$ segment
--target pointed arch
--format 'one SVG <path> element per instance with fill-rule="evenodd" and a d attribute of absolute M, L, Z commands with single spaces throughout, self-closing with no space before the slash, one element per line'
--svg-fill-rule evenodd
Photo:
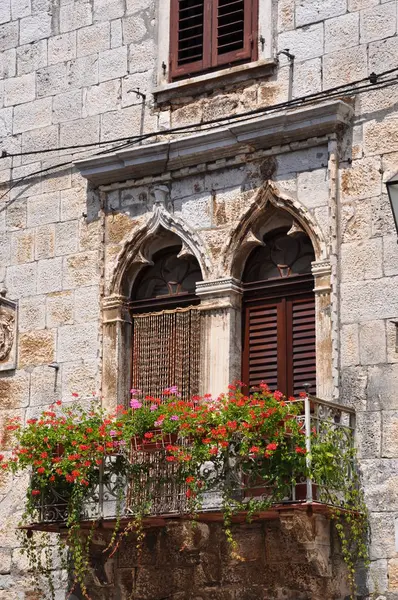
<path fill-rule="evenodd" d="M 307 234 L 311 241 L 314 249 L 316 262 L 327 259 L 327 245 L 321 229 L 312 215 L 299 201 L 280 189 L 275 182 L 267 181 L 258 191 L 252 203 L 233 230 L 223 249 L 223 272 L 227 275 L 240 279 L 247 259 L 254 247 L 264 244 L 260 232 L 272 210 L 277 209 L 293 218 L 291 232 L 302 230 Z"/>
<path fill-rule="evenodd" d="M 179 240 L 182 245 L 179 257 L 190 255 L 194 256 L 198 261 L 204 281 L 208 278 L 211 268 L 211 264 L 202 240 L 198 234 L 190 229 L 188 225 L 168 211 L 163 200 L 155 203 L 152 214 L 144 226 L 132 233 L 125 243 L 116 260 L 116 266 L 110 285 L 110 294 L 128 296 L 138 273 L 144 267 L 152 264 L 151 258 L 155 252 L 170 244 L 170 239 Z"/>

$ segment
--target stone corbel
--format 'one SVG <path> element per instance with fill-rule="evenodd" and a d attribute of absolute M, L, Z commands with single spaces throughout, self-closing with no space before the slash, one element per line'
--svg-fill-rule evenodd
<path fill-rule="evenodd" d="M 292 543 L 296 542 L 298 547 L 304 551 L 307 561 L 315 571 L 319 577 L 331 577 L 332 571 L 330 557 L 331 553 L 330 532 L 330 520 L 323 515 L 318 514 L 310 516 L 306 513 L 292 510 L 280 513 L 281 530 L 286 533 L 288 537 L 292 539 Z"/>

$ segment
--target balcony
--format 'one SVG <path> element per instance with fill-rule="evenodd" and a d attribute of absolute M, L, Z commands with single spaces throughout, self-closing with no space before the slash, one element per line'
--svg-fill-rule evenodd
<path fill-rule="evenodd" d="M 195 518 L 202 522 L 223 521 L 223 503 L 226 496 L 233 507 L 232 522 L 242 522 L 250 515 L 250 521 L 275 519 L 287 511 L 305 511 L 309 514 L 317 513 L 327 515 L 337 508 L 343 511 L 350 508 L 346 502 L 344 483 L 351 482 L 355 468 L 354 459 L 355 419 L 354 411 L 349 408 L 309 396 L 294 401 L 295 417 L 305 440 L 305 473 L 285 468 L 285 485 L 279 485 L 277 495 L 272 479 L 271 484 L 266 459 L 253 456 L 242 458 L 232 442 L 223 457 L 217 456 L 202 463 L 199 469 L 200 480 L 204 483 L 200 492 L 200 500 L 195 507 Z M 122 527 L 127 525 L 139 510 L 145 527 L 162 527 L 171 520 L 192 518 L 192 506 L 188 484 L 178 476 L 178 465 L 168 459 L 173 438 L 166 435 L 155 443 L 133 443 L 130 449 L 106 455 L 98 469 L 96 482 L 90 489 L 81 511 L 81 528 L 90 528 L 94 520 L 100 522 L 103 528 L 112 528 L 117 519 Z M 28 529 L 60 532 L 67 527 L 69 494 L 67 489 L 48 488 L 37 500 L 37 520 L 29 525 Z M 319 459 L 320 452 L 326 456 L 326 464 Z M 189 438 L 182 444 L 189 451 Z M 292 458 L 298 449 L 291 448 Z"/>

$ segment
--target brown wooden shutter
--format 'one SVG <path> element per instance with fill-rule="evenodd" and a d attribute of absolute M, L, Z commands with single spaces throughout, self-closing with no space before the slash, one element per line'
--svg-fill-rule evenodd
<path fill-rule="evenodd" d="M 244 341 L 243 364 L 243 370 L 242 377 L 243 381 L 251 387 L 259 385 L 263 381 L 267 383 L 272 390 L 276 390 L 278 386 L 278 303 L 270 303 L 257 306 L 251 306 L 246 308 L 245 337 Z"/>
<path fill-rule="evenodd" d="M 212 62 L 213 66 L 222 65 L 241 60 L 248 59 L 256 60 L 257 56 L 253 56 L 257 48 L 256 37 L 257 8 L 258 0 L 214 0 L 213 5 L 212 44 Z"/>
<path fill-rule="evenodd" d="M 291 362 L 288 367 L 288 386 L 294 395 L 298 395 L 303 389 L 305 382 L 310 384 L 310 393 L 316 394 L 316 351 L 315 328 L 315 300 L 314 293 L 305 298 L 290 300 L 287 315 L 287 353 Z"/>
<path fill-rule="evenodd" d="M 211 49 L 210 45 L 211 27 L 211 0 L 171 0 L 170 59 L 170 65 L 171 75 L 173 78 L 205 70 L 211 66 Z"/>
<path fill-rule="evenodd" d="M 288 396 L 293 395 L 297 396 L 301 392 L 305 383 L 310 383 L 310 393 L 316 394 L 315 300 L 314 294 L 311 292 L 298 296 L 258 301 L 245 307 L 242 370 L 242 380 L 251 387 L 257 386 L 263 381 L 268 384 L 271 390 L 279 390 Z"/>
<path fill-rule="evenodd" d="M 174 79 L 238 61 L 257 59 L 257 36 L 258 0 L 171 0 L 170 39 L 170 78 Z"/>

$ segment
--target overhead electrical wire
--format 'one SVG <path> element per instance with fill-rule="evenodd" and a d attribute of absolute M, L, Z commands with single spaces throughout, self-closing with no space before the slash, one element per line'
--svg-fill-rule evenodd
<path fill-rule="evenodd" d="M 380 78 L 398 71 L 398 67 L 384 71 L 378 75 L 374 73 L 367 77 L 355 81 L 330 88 L 269 106 L 260 107 L 239 113 L 205 121 L 190 124 L 148 133 L 140 136 L 128 136 L 107 140 L 69 146 L 61 146 L 54 148 L 41 149 L 16 153 L 9 153 L 3 150 L 2 158 L 16 157 L 60 151 L 75 150 L 88 148 L 120 142 L 133 142 L 140 141 L 154 137 L 176 133 L 193 128 L 203 127 L 207 125 L 217 124 L 219 126 L 220 122 L 237 120 L 241 117 L 251 116 L 257 114 L 262 114 L 300 105 L 320 99 L 327 98 L 336 93 L 352 93 L 359 89 L 368 88 L 374 88 L 385 81 L 376 81 Z M 353 87 L 366 82 L 366 85 L 357 88 Z M 354 88 L 351 90 L 346 88 Z"/>
<path fill-rule="evenodd" d="M 326 99 L 330 99 L 347 95 L 356 95 L 371 90 L 383 89 L 398 84 L 398 77 L 379 81 L 380 78 L 398 71 L 398 67 L 383 72 L 377 75 L 373 74 L 368 77 L 346 84 L 273 105 L 254 109 L 240 113 L 202 122 L 149 133 L 139 136 L 131 136 L 104 142 L 98 142 L 78 146 L 38 150 L 26 153 L 6 154 L 4 158 L 74 149 L 78 152 L 82 152 L 88 147 L 98 146 L 102 144 L 110 144 L 123 141 L 123 144 L 104 149 L 92 155 L 93 157 L 123 149 L 153 137 L 164 136 L 182 132 L 189 133 L 202 133 L 219 128 L 221 123 L 225 121 L 234 121 L 238 123 L 244 122 L 252 119 L 254 115 L 265 114 L 282 110 L 319 102 Z M 38 176 L 56 169 L 73 165 L 73 160 L 50 166 L 28 174 L 20 178 L 12 179 L 7 182 L 3 182 L 3 185 L 7 183 L 12 184 L 0 198 L 0 201 L 15 187 L 26 179 Z M 1 206 L 0 212 L 6 208 Z"/>

